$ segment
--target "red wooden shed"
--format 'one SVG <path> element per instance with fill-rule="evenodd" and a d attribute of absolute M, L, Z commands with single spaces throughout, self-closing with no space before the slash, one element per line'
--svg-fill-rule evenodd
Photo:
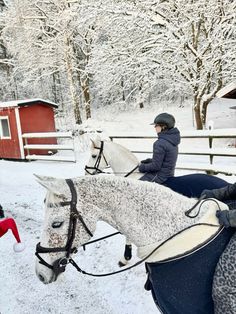
<path fill-rule="evenodd" d="M 17 100 L 0 103 L 0 158 L 19 159 L 25 159 L 26 153 L 22 136 L 25 133 L 48 132 L 55 132 L 54 108 L 59 107 L 54 103 L 46 100 L 38 99 L 30 99 L 26 100 Z M 56 138 L 40 139 L 28 139 L 28 144 L 57 144 Z M 48 153 L 48 151 L 36 149 L 30 152 L 33 154 L 44 155 Z"/>

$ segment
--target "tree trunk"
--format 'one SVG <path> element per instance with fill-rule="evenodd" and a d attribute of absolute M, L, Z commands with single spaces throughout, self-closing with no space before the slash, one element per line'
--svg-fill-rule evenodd
<path fill-rule="evenodd" d="M 201 114 L 202 120 L 201 118 L 202 122 L 202 125 L 205 126 L 206 126 L 206 122 L 207 110 L 208 105 L 213 98 L 212 98 L 208 100 L 203 102 L 202 107 L 202 116 Z"/>
<path fill-rule="evenodd" d="M 139 88 L 139 93 L 141 99 L 142 91 L 142 83 L 140 83 Z M 139 103 L 139 107 L 140 109 L 144 108 L 144 104 L 143 101 L 140 101 Z"/>
<path fill-rule="evenodd" d="M 73 104 L 75 119 L 76 124 L 82 124 L 82 120 L 80 111 L 79 106 L 79 98 L 76 87 L 76 83 L 75 83 L 73 70 L 72 63 L 73 50 L 71 46 L 70 45 L 69 40 L 66 36 L 65 41 L 66 49 L 65 53 L 65 57 L 67 74 L 69 85 L 70 90 L 71 98 Z"/>
<path fill-rule="evenodd" d="M 86 119 L 92 118 L 91 117 L 91 101 L 89 87 L 89 80 L 87 77 L 82 83 L 81 81 L 81 85 L 82 89 L 85 102 L 85 109 Z"/>
<path fill-rule="evenodd" d="M 52 79 L 53 83 L 52 88 L 52 92 L 54 100 L 55 103 L 60 104 L 61 102 L 61 109 L 64 110 L 63 99 L 61 91 L 61 81 L 60 77 L 59 72 L 57 72 L 52 74 Z"/>
<path fill-rule="evenodd" d="M 199 130 L 203 129 L 203 126 L 201 118 L 201 111 L 200 100 L 197 98 L 195 98 L 194 103 L 194 110 L 196 125 L 196 129 Z"/>
<path fill-rule="evenodd" d="M 122 101 L 124 102 L 126 100 L 124 88 L 124 81 L 122 77 L 121 81 L 122 95 Z"/>

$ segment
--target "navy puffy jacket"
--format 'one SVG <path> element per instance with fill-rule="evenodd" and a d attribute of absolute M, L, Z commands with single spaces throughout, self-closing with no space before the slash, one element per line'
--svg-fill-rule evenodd
<path fill-rule="evenodd" d="M 150 181 L 158 183 L 163 183 L 170 177 L 174 176 L 175 167 L 178 155 L 178 145 L 180 142 L 180 133 L 177 128 L 173 128 L 162 132 L 158 134 L 158 139 L 153 145 L 153 154 L 152 158 L 148 164 L 141 163 L 139 167 L 139 171 L 146 174 L 139 179 L 145 181 Z"/>

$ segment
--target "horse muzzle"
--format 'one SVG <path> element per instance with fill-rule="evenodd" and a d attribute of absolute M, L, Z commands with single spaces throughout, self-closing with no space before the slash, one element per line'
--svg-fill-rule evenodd
<path fill-rule="evenodd" d="M 40 281 L 45 284 L 48 284 L 56 281 L 59 275 L 64 272 L 68 263 L 68 259 L 65 257 L 63 257 L 58 259 L 51 265 L 45 262 L 46 261 L 43 262 L 39 260 L 38 263 L 38 265 L 36 267 L 36 274 Z M 41 265 L 46 266 L 48 266 L 43 268 L 40 267 Z"/>

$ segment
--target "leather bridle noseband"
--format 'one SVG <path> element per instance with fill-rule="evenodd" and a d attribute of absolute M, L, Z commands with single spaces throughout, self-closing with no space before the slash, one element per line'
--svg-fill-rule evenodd
<path fill-rule="evenodd" d="M 70 206 L 70 217 L 68 230 L 67 237 L 67 244 L 63 247 L 49 248 L 51 247 L 42 247 L 39 242 L 36 247 L 36 252 L 35 254 L 39 260 L 39 263 L 47 267 L 52 270 L 57 278 L 59 274 L 65 271 L 66 266 L 69 262 L 70 256 L 72 253 L 76 253 L 77 251 L 76 247 L 73 247 L 73 241 L 74 243 L 77 221 L 79 220 L 86 232 L 92 237 L 93 235 L 85 223 L 82 217 L 77 209 L 77 195 L 72 179 L 66 179 L 66 183 L 67 183 L 70 189 L 71 193 L 71 201 L 60 202 L 58 205 L 63 206 Z M 48 264 L 39 254 L 50 253 L 56 253 L 59 252 L 66 252 L 65 256 L 56 260 L 52 265 Z"/>
<path fill-rule="evenodd" d="M 99 147 L 94 147 L 95 149 L 99 149 L 99 151 L 98 156 L 95 163 L 93 167 L 91 166 L 87 166 L 86 164 L 85 169 L 85 170 L 88 174 L 93 175 L 101 173 L 103 173 L 103 171 L 99 169 L 100 161 L 101 163 L 101 158 L 103 157 L 107 167 L 109 167 L 109 165 L 106 159 L 103 151 L 104 145 L 104 141 L 101 141 L 101 146 Z M 89 170 L 95 170 L 95 171 L 91 173 Z"/>

